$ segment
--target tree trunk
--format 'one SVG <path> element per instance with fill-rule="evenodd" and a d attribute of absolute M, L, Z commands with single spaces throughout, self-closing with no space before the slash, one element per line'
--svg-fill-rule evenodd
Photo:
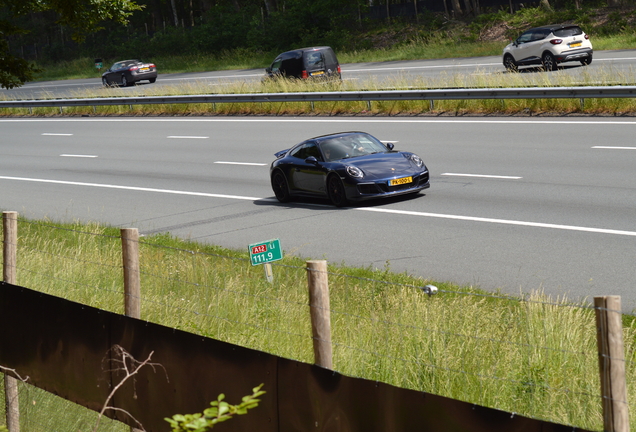
<path fill-rule="evenodd" d="M 459 16 L 463 15 L 463 12 L 459 0 L 452 0 L 452 5 L 455 16 Z"/>
<path fill-rule="evenodd" d="M 551 11 L 553 10 L 549 2 L 549 0 L 540 0 L 540 6 L 545 9 L 549 11 Z"/>
<path fill-rule="evenodd" d="M 466 14 L 470 14 L 472 12 L 471 1 L 469 0 L 464 0 L 465 12 Z"/>
<path fill-rule="evenodd" d="M 268 15 L 269 15 L 277 11 L 277 5 L 276 0 L 264 0 L 266 8 L 267 14 Z"/>
<path fill-rule="evenodd" d="M 173 13 L 174 24 L 175 28 L 179 26 L 179 23 L 177 11 L 176 4 L 175 0 L 171 0 L 171 5 Z"/>

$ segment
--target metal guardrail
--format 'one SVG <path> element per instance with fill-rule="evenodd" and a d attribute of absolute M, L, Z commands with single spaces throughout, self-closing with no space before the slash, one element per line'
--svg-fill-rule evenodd
<path fill-rule="evenodd" d="M 340 101 L 344 102 L 365 101 L 369 103 L 383 101 L 406 101 L 425 100 L 430 101 L 432 107 L 433 101 L 442 100 L 508 99 L 580 99 L 582 103 L 587 98 L 636 98 L 636 86 L 595 86 L 589 87 L 500 88 L 466 89 L 402 90 L 378 91 L 309 92 L 196 95 L 122 97 L 104 98 L 85 98 L 30 100 L 0 101 L 0 108 L 66 107 L 165 104 L 204 104 L 227 103 L 317 102 L 327 101 L 331 102 Z"/>

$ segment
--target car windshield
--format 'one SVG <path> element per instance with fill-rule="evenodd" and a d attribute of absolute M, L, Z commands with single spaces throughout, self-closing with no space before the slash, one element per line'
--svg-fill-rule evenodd
<path fill-rule="evenodd" d="M 329 162 L 342 159 L 362 156 L 370 154 L 387 152 L 388 150 L 386 146 L 372 136 L 365 134 L 349 134 L 326 139 L 320 141 L 320 148 L 325 161 Z"/>

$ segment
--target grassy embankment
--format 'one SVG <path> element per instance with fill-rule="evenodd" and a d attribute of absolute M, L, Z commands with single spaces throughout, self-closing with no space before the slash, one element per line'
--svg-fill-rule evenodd
<path fill-rule="evenodd" d="M 440 289 L 439 295 L 428 297 L 416 287 L 432 282 L 390 271 L 389 262 L 384 270 L 330 266 L 330 282 L 335 369 L 342 373 L 463 400 L 524 415 L 595 430 L 602 430 L 594 312 L 590 308 L 573 306 L 564 298 L 551 298 L 536 292 L 521 299 L 498 294 L 485 294 L 474 288 L 434 282 Z M 247 253 L 175 239 L 166 234 L 145 237 L 140 247 L 142 274 L 142 319 L 309 363 L 313 361 L 304 260 L 291 254 L 274 267 L 275 283 L 266 283 L 261 267 L 250 267 Z M 123 314 L 119 230 L 92 225 L 67 225 L 22 221 L 19 228 L 18 284 L 109 311 Z M 89 431 L 95 415 L 31 387 L 22 392 L 25 429 L 33 432 L 57 430 Z M 630 412 L 635 413 L 636 370 L 633 357 L 636 346 L 636 327 L 631 317 L 624 318 Z M 110 421 L 100 431 L 124 431 L 123 426 Z"/>

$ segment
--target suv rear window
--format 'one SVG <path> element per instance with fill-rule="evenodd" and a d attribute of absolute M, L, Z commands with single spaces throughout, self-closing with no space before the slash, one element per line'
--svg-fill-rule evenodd
<path fill-rule="evenodd" d="M 555 30 L 554 32 L 555 36 L 559 37 L 563 37 L 576 36 L 581 35 L 583 32 L 581 28 L 577 26 L 573 27 L 569 27 L 561 29 Z"/>

